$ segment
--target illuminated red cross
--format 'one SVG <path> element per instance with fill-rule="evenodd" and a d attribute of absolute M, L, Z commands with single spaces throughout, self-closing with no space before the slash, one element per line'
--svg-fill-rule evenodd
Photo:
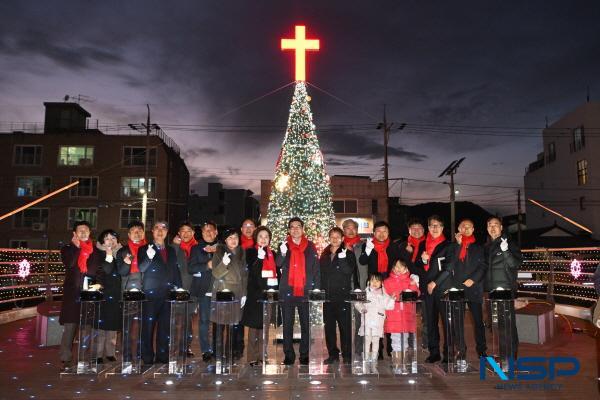
<path fill-rule="evenodd" d="M 305 52 L 308 50 L 319 50 L 319 39 L 306 39 L 306 30 L 305 26 L 295 26 L 295 39 L 281 39 L 281 46 L 282 50 L 295 50 L 295 81 L 306 81 L 306 56 Z"/>

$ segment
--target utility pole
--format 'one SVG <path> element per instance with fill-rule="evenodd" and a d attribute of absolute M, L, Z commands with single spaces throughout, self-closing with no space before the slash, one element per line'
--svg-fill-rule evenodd
<path fill-rule="evenodd" d="M 453 241 L 455 241 L 456 215 L 455 217 L 455 196 L 456 194 L 454 180 L 454 176 L 458 168 L 461 164 L 464 161 L 465 157 L 460 158 L 462 159 L 455 160 L 448 165 L 442 172 L 438 177 L 441 177 L 446 175 L 450 175 L 450 200 L 451 222 L 451 230 L 450 235 Z"/>
<path fill-rule="evenodd" d="M 145 229 L 147 229 L 146 225 L 147 217 L 147 210 L 148 192 L 149 188 L 148 184 L 149 156 L 149 149 L 150 127 L 150 108 L 148 103 L 147 106 L 147 112 L 146 135 L 145 163 L 144 187 L 142 201 L 142 222 L 144 225 Z"/>
<path fill-rule="evenodd" d="M 521 248 L 521 223 L 522 219 L 521 206 L 521 191 L 519 188 L 517 195 L 517 212 L 518 210 L 517 217 L 517 227 L 518 237 L 517 235 L 519 248 Z"/>

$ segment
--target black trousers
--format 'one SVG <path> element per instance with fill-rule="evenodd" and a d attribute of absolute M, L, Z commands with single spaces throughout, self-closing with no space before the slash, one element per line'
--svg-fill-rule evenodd
<path fill-rule="evenodd" d="M 300 358 L 307 358 L 309 354 L 309 304 L 305 302 L 284 302 L 282 306 L 283 326 L 283 348 L 285 356 L 295 361 L 295 352 L 293 346 L 293 335 L 295 311 L 297 308 L 300 322 L 301 329 L 300 354 Z"/>
<path fill-rule="evenodd" d="M 483 304 L 479 302 L 469 301 L 468 300 L 467 304 L 470 311 L 473 319 L 475 339 L 476 343 L 476 350 L 478 354 L 485 353 L 487 349 L 485 331 L 485 327 L 483 321 Z"/>
<path fill-rule="evenodd" d="M 339 358 L 340 351 L 337 346 L 337 340 L 336 323 L 340 333 L 340 340 L 342 356 L 349 361 L 351 357 L 351 307 L 350 303 L 342 302 L 331 302 L 324 304 L 323 314 L 325 327 L 325 333 L 326 345 L 329 357 Z"/>
<path fill-rule="evenodd" d="M 444 343 L 446 343 L 446 319 L 444 315 L 444 311 L 445 309 L 439 297 L 434 295 L 425 294 L 424 299 L 424 311 L 426 316 L 428 340 L 428 347 L 430 355 L 440 355 L 440 336 L 438 324 L 441 316 L 444 326 Z M 444 345 L 444 354 L 446 351 L 446 345 Z"/>
<path fill-rule="evenodd" d="M 161 297 L 155 298 L 147 297 L 147 301 L 144 303 L 142 311 L 142 329 L 141 336 L 142 360 L 144 364 L 163 363 L 168 363 L 169 345 L 170 313 L 170 304 L 166 298 Z M 153 347 L 153 334 L 156 326 L 156 340 L 155 338 L 156 348 Z"/>

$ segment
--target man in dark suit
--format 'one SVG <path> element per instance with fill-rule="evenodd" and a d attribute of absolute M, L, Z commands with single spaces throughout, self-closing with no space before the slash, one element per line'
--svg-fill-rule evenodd
<path fill-rule="evenodd" d="M 142 287 L 147 300 L 144 304 L 142 315 L 142 361 L 146 366 L 155 363 L 168 363 L 170 314 L 170 304 L 168 300 L 170 291 L 182 286 L 181 278 L 175 250 L 166 243 L 168 231 L 168 224 L 163 221 L 159 221 L 154 224 L 152 231 L 153 240 L 138 250 L 139 268 L 142 275 Z M 152 346 L 153 333 L 156 325 L 156 347 Z"/>

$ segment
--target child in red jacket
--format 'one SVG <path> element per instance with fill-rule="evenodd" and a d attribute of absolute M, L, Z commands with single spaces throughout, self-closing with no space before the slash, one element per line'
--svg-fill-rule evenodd
<path fill-rule="evenodd" d="M 414 340 L 416 329 L 416 304 L 413 302 L 401 302 L 402 292 L 406 290 L 410 290 L 419 293 L 419 284 L 417 275 L 411 275 L 404 261 L 398 260 L 392 269 L 390 275 L 384 282 L 384 287 L 387 294 L 393 297 L 396 301 L 395 306 L 393 310 L 386 311 L 386 318 L 384 328 L 385 332 L 391 334 L 392 348 L 392 356 L 395 364 L 399 363 L 399 358 L 404 350 L 409 349 L 409 336 Z"/>

